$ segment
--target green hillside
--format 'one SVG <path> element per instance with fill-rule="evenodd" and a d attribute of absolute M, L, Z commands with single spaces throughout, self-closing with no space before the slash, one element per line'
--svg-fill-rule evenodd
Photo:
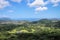
<path fill-rule="evenodd" d="M 22 21 L 12 20 L 8 20 L 4 22 L 3 21 L 5 20 L 1 20 L 0 23 L 0 40 L 60 40 L 60 20 L 56 20 L 48 19 L 40 19 L 42 20 L 34 21 L 29 22 L 31 21 Z"/>

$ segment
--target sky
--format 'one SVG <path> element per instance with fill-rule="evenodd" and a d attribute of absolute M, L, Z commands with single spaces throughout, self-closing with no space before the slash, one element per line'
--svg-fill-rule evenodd
<path fill-rule="evenodd" d="M 60 0 L 0 0 L 0 18 L 5 17 L 12 18 L 13 19 L 26 18 L 60 18 Z"/>

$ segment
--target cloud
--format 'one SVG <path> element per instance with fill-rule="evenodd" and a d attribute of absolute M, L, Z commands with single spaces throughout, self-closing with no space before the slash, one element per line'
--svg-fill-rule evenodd
<path fill-rule="evenodd" d="M 49 9 L 45 6 L 48 4 L 48 1 L 40 0 L 35 0 L 31 3 L 28 2 L 29 7 L 35 7 L 35 11 L 41 11 Z"/>
<path fill-rule="evenodd" d="M 51 6 L 55 7 L 59 5 L 60 1 L 60 0 L 34 0 L 31 4 L 30 0 L 26 0 L 29 2 L 27 3 L 29 7 L 34 7 L 35 9 L 35 11 L 41 11 L 49 9 L 48 8 L 48 6 L 46 5 L 53 4 Z"/>
<path fill-rule="evenodd" d="M 49 0 L 50 2 L 51 3 L 52 3 L 54 7 L 59 5 L 60 0 Z"/>
<path fill-rule="evenodd" d="M 55 7 L 59 5 L 60 4 L 54 4 L 53 7 Z"/>
<path fill-rule="evenodd" d="M 10 16 L 4 15 L 0 15 L 0 18 L 6 17 L 6 18 Z"/>
<path fill-rule="evenodd" d="M 8 12 L 12 13 L 13 12 L 15 11 L 13 10 L 8 10 Z"/>
<path fill-rule="evenodd" d="M 29 4 L 29 6 L 33 7 L 36 6 L 44 6 L 48 3 L 43 1 L 45 0 L 35 0 L 35 1 Z"/>
<path fill-rule="evenodd" d="M 60 0 L 49 0 L 50 2 L 55 4 L 56 3 L 60 2 Z"/>
<path fill-rule="evenodd" d="M 11 1 L 20 3 L 22 0 L 11 0 Z"/>
<path fill-rule="evenodd" d="M 7 0 L 0 0 L 0 9 L 4 9 L 3 8 L 13 5 Z M 22 0 L 9 0 L 11 1 L 20 3 Z"/>
<path fill-rule="evenodd" d="M 40 11 L 47 10 L 49 8 L 45 7 L 39 7 L 34 10 L 36 11 Z"/>
<path fill-rule="evenodd" d="M 0 9 L 4 8 L 11 5 L 10 4 L 8 1 L 4 0 L 0 0 Z"/>
<path fill-rule="evenodd" d="M 41 11 L 49 9 L 48 8 L 47 4 L 48 5 L 51 4 L 53 5 L 50 5 L 54 7 L 59 6 L 60 0 L 25 0 L 27 1 L 27 5 L 32 8 L 35 8 L 35 11 Z M 10 2 L 7 0 L 0 0 L 0 9 L 2 9 L 11 5 L 12 5 L 11 2 Z M 10 1 L 19 3 L 24 0 L 11 0 Z M 13 12 L 11 9 L 9 12 Z M 32 2 L 31 3 L 31 1 L 32 1 Z"/>

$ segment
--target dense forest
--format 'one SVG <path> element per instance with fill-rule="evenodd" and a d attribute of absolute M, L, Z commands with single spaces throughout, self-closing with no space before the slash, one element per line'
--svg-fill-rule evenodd
<path fill-rule="evenodd" d="M 0 19 L 0 40 L 60 40 L 60 20 L 58 19 L 41 19 L 36 21 L 32 21 L 22 20 L 24 21 L 18 20 L 14 20 L 3 18 L 5 19 Z"/>

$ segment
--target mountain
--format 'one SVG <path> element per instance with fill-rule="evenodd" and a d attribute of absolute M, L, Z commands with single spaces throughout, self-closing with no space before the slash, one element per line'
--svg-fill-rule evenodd
<path fill-rule="evenodd" d="M 2 22 L 11 21 L 11 19 L 10 18 L 2 17 L 4 18 L 0 18 L 1 23 Z"/>

